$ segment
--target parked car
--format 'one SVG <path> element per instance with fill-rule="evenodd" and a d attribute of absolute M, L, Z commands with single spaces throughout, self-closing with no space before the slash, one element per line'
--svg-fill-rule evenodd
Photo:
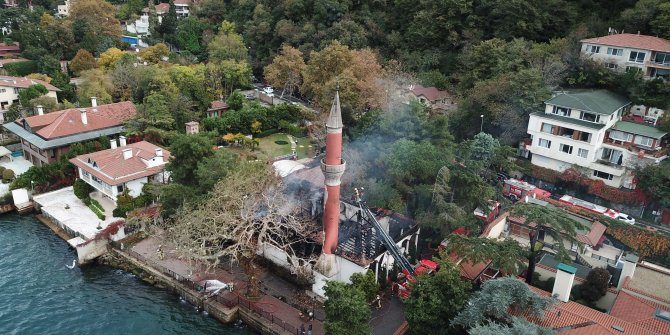
<path fill-rule="evenodd" d="M 633 217 L 627 214 L 623 213 L 619 213 L 616 215 L 616 219 L 632 225 L 634 225 L 636 221 Z"/>
<path fill-rule="evenodd" d="M 272 95 L 274 92 L 273 88 L 269 86 L 267 86 L 262 89 L 264 93 L 268 95 Z"/>

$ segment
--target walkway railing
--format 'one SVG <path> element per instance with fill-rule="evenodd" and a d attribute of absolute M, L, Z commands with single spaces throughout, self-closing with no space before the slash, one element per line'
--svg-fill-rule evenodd
<path fill-rule="evenodd" d="M 266 311 L 258 304 L 234 293 L 223 295 L 218 294 L 210 298 L 227 307 L 231 308 L 236 306 L 247 311 L 262 317 L 270 322 L 279 326 L 287 332 L 300 335 L 300 329 L 296 326 L 283 320 L 272 312 Z M 129 256 L 134 258 L 140 262 L 172 278 L 188 288 L 197 292 L 204 292 L 204 287 L 195 282 L 189 278 L 182 276 L 167 268 L 148 259 L 144 256 L 132 250 L 121 251 L 126 252 Z"/>

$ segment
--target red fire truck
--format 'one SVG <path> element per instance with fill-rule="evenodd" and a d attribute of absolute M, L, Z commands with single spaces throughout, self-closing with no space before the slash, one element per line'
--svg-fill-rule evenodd
<path fill-rule="evenodd" d="M 536 198 L 541 199 L 548 198 L 551 194 L 551 193 L 526 182 L 511 178 L 504 181 L 503 191 L 503 195 L 513 200 L 518 200 L 527 196 Z"/>

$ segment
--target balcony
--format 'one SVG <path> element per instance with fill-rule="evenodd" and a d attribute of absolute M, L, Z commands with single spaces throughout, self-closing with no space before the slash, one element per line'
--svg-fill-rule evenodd
<path fill-rule="evenodd" d="M 619 140 L 615 140 L 608 137 L 606 137 L 603 144 L 605 144 L 625 149 L 631 153 L 636 155 L 639 154 L 640 150 L 644 151 L 644 156 L 648 158 L 654 158 L 652 159 L 661 158 L 667 156 L 668 152 L 668 148 L 659 146 L 655 148 L 651 148 L 638 145 L 631 142 L 624 142 Z"/>

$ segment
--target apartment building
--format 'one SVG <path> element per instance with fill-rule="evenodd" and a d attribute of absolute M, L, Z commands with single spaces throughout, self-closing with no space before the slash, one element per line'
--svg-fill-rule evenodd
<path fill-rule="evenodd" d="M 605 36 L 586 39 L 581 40 L 581 53 L 583 57 L 589 58 L 602 63 L 607 68 L 619 71 L 640 71 L 646 79 L 651 79 L 660 77 L 665 78 L 670 78 L 670 41 L 658 37 L 636 34 L 627 34 L 622 33 Z"/>
<path fill-rule="evenodd" d="M 603 181 L 607 186 L 634 188 L 632 171 L 635 167 L 658 163 L 666 158 L 665 133 L 648 124 L 622 120 L 628 112 L 631 102 L 626 98 L 605 90 L 594 91 L 580 91 L 560 92 L 545 103 L 545 111 L 530 114 L 528 129 L 531 140 L 524 144 L 529 153 L 532 164 L 561 172 L 572 167 L 579 167 L 588 174 L 590 178 Z"/>

